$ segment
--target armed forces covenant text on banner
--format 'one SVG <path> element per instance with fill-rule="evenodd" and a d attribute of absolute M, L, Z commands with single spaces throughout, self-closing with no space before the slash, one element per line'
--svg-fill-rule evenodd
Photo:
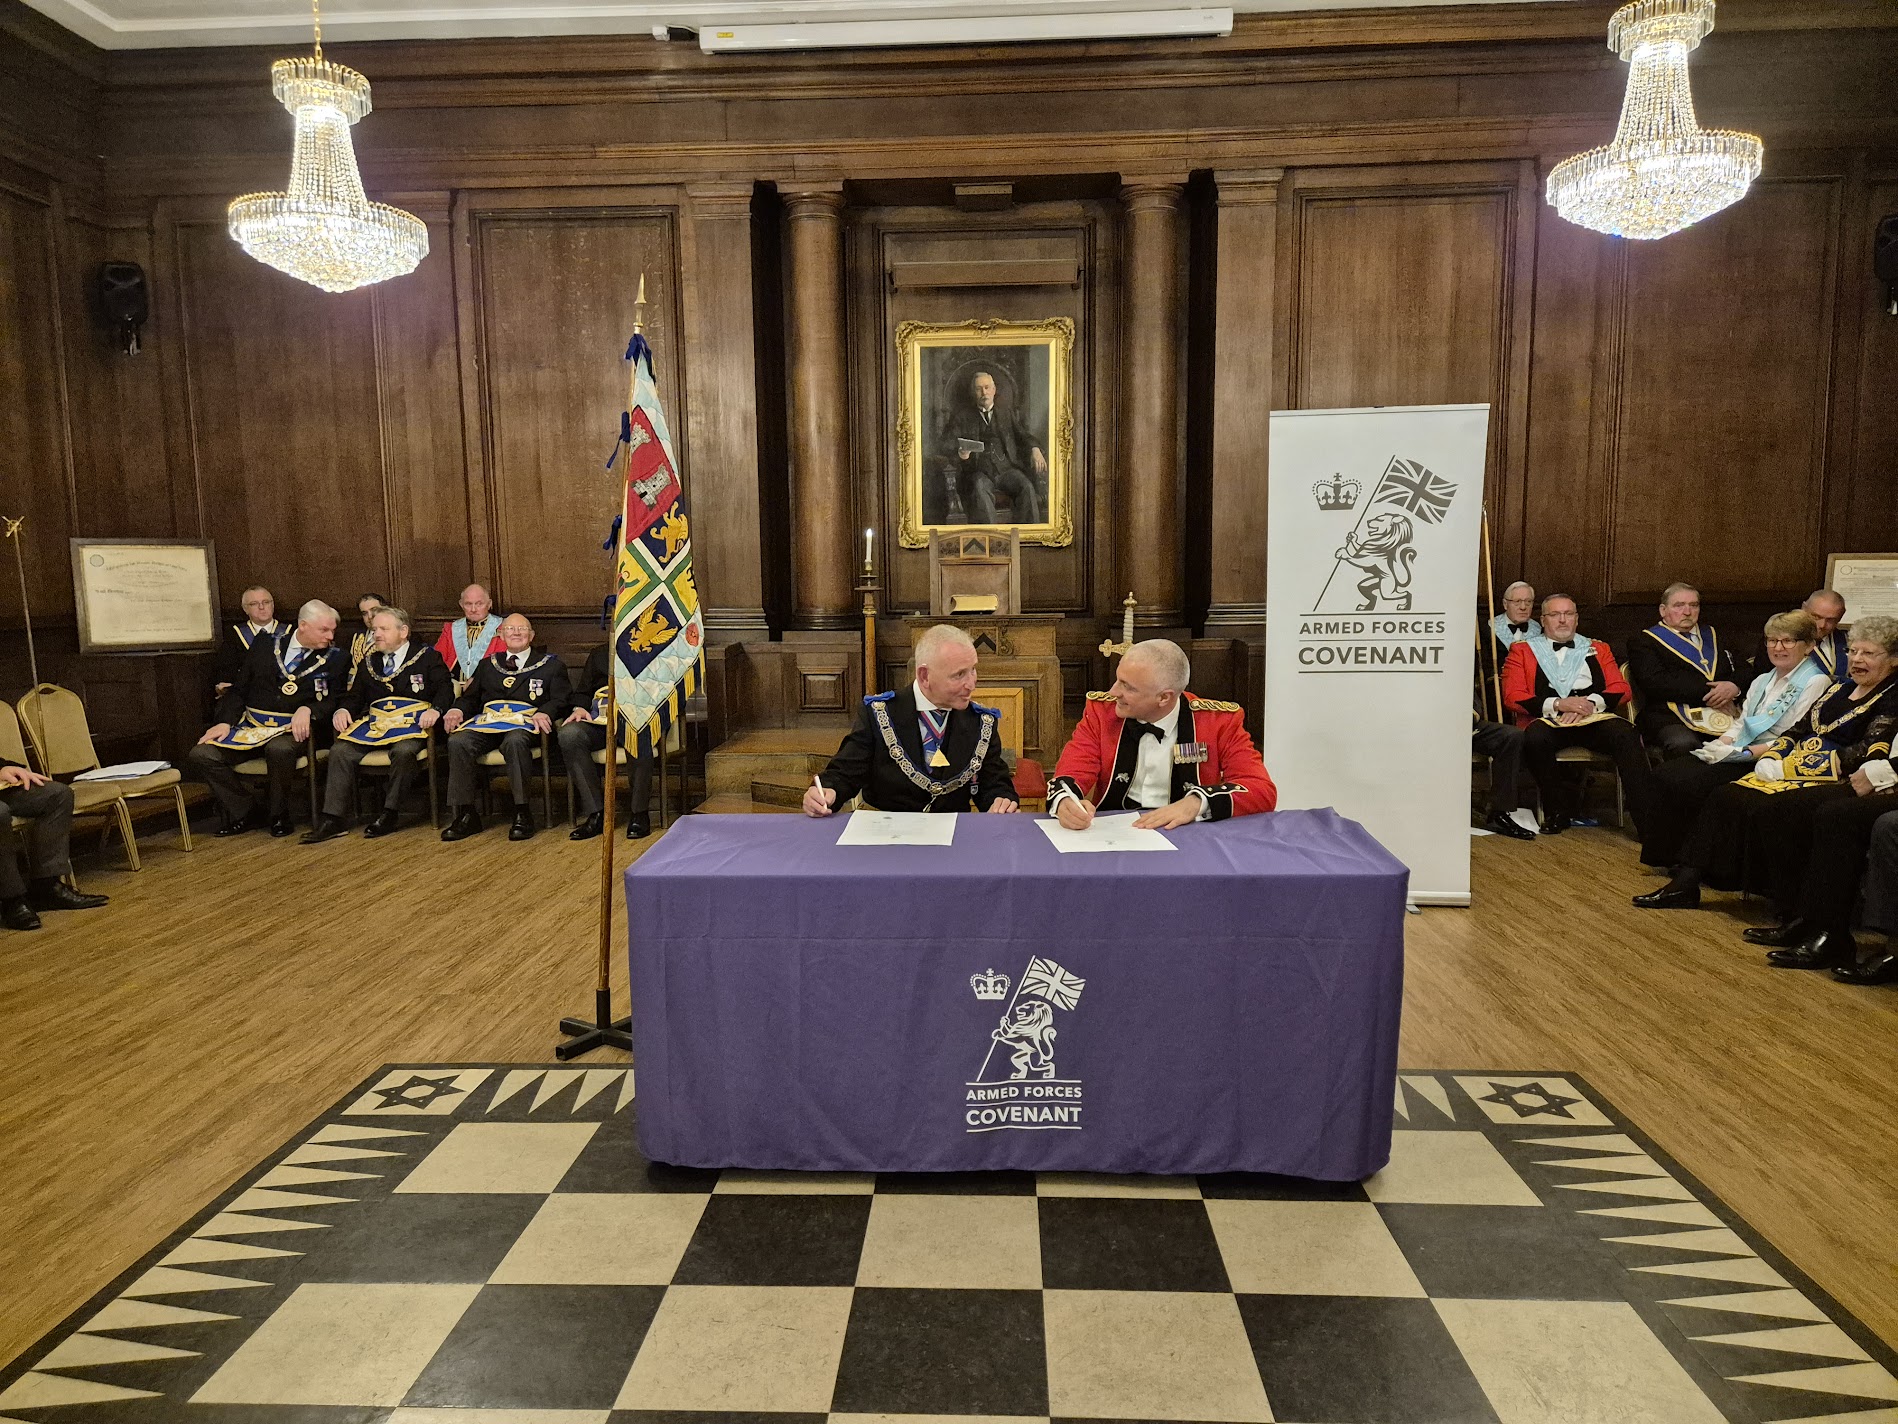
<path fill-rule="evenodd" d="M 1416 904 L 1461 905 L 1469 903 L 1469 741 L 1477 562 L 1488 423 L 1487 405 L 1276 412 L 1271 416 L 1264 753 L 1284 808 L 1332 807 L 1363 824 L 1410 868 L 1410 899 Z"/>

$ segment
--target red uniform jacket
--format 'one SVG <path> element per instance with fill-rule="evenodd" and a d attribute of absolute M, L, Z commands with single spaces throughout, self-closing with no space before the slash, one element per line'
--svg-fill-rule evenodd
<path fill-rule="evenodd" d="M 1541 717 L 1544 700 L 1556 695 L 1528 643 L 1520 642 L 1511 647 L 1501 673 L 1502 695 L 1518 726 L 1526 728 Z M 1590 643 L 1588 661 L 1592 683 L 1580 695 L 1599 694 L 1606 704 L 1604 710 L 1612 712 L 1630 697 L 1630 689 L 1608 645 L 1600 640 L 1578 639 Z"/>
<path fill-rule="evenodd" d="M 1187 794 L 1188 786 L 1198 784 L 1208 799 L 1211 820 L 1273 810 L 1277 791 L 1244 725 L 1242 708 L 1233 703 L 1200 698 L 1184 693 L 1177 730 L 1177 746 L 1200 745 L 1206 754 L 1201 762 L 1175 762 L 1171 792 L 1175 801 Z M 1132 775 L 1141 735 L 1117 715 L 1110 693 L 1089 693 L 1085 715 L 1061 754 L 1049 786 L 1050 811 L 1063 791 L 1091 802 L 1102 811 L 1124 810 L 1126 787 Z"/>
<path fill-rule="evenodd" d="M 434 645 L 454 680 L 461 681 L 461 675 L 453 635 L 455 620 L 451 620 L 443 628 Z M 506 644 L 497 631 L 491 638 L 487 648 L 481 652 L 481 660 L 506 650 Z"/>

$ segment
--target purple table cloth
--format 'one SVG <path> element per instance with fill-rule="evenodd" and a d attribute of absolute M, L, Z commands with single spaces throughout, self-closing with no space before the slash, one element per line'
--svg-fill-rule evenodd
<path fill-rule="evenodd" d="M 1363 1179 L 1389 1160 L 1402 985 L 1406 869 L 1357 824 L 1325 809 L 1260 815 L 1170 831 L 1176 852 L 1059 854 L 1029 816 L 958 816 L 953 847 L 838 847 L 843 817 L 687 816 L 626 872 L 639 1143 L 650 1160 L 691 1166 L 854 1171 L 1051 1170 L 1183 1174 L 1244 1170 L 1338 1180 Z"/>

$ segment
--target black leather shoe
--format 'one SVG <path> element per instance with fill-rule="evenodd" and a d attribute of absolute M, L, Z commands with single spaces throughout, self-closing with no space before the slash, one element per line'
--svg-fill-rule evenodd
<path fill-rule="evenodd" d="M 237 836 L 263 827 L 267 821 L 258 813 L 253 811 L 221 827 L 214 832 L 215 838 L 225 838 Z"/>
<path fill-rule="evenodd" d="M 1776 948 L 1791 947 L 1801 944 L 1814 933 L 1812 927 L 1803 919 L 1795 917 L 1783 924 L 1771 926 L 1749 928 L 1743 931 L 1743 938 L 1746 942 L 1760 946 Z"/>
<path fill-rule="evenodd" d="M 282 838 L 287 837 L 295 833 L 295 820 L 288 816 L 272 818 L 269 825 L 270 835 L 274 838 Z"/>
<path fill-rule="evenodd" d="M 31 887 L 26 901 L 31 910 L 38 911 L 90 909 L 100 907 L 109 902 L 105 895 L 80 893 L 59 879 L 34 883 Z"/>
<path fill-rule="evenodd" d="M 441 832 L 440 839 L 445 842 L 455 842 L 479 833 L 483 828 L 479 815 L 472 807 L 462 807 L 456 813 L 449 826 Z"/>
<path fill-rule="evenodd" d="M 1870 986 L 1898 982 L 1898 954 L 1888 952 L 1861 965 L 1836 967 L 1832 972 L 1833 978 L 1842 983 L 1864 986 Z"/>
<path fill-rule="evenodd" d="M 1536 840 L 1536 834 L 1522 825 L 1511 816 L 1503 813 L 1491 814 L 1485 823 L 1484 828 L 1492 833 L 1514 839 L 1528 841 Z"/>
<path fill-rule="evenodd" d="M 635 816 L 629 819 L 626 835 L 629 840 L 637 840 L 649 837 L 652 833 L 649 819 L 645 816 Z"/>
<path fill-rule="evenodd" d="M 300 838 L 300 843 L 308 845 L 316 844 L 345 836 L 347 829 L 345 822 L 337 817 L 325 815 L 319 817 L 314 827 Z"/>
<path fill-rule="evenodd" d="M 1632 902 L 1635 907 L 1646 909 L 1678 909 L 1697 908 L 1700 903 L 1700 892 L 1698 885 L 1678 888 L 1667 886 L 1646 894 L 1633 897 Z"/>
<path fill-rule="evenodd" d="M 511 841 L 525 841 L 535 834 L 536 829 L 531 810 L 525 806 L 516 808 L 508 836 Z"/>
<path fill-rule="evenodd" d="M 570 832 L 569 839 L 576 841 L 591 839 L 600 836 L 603 830 L 603 813 L 595 812 L 582 817 Z"/>
<path fill-rule="evenodd" d="M 399 824 L 399 813 L 393 810 L 383 809 L 364 829 L 363 834 L 364 838 L 373 839 L 389 835 L 397 829 Z"/>
<path fill-rule="evenodd" d="M 1545 817 L 1541 824 L 1541 835 L 1557 835 L 1577 824 L 1571 817 L 1561 814 L 1556 814 Z"/>
<path fill-rule="evenodd" d="M 0 903 L 0 926 L 14 930 L 38 930 L 43 926 L 40 918 L 23 897 L 10 899 Z"/>
<path fill-rule="evenodd" d="M 1857 946 L 1851 935 L 1821 930 L 1795 947 L 1771 950 L 1766 957 L 1773 967 L 1810 970 L 1852 968 L 1857 963 Z"/>

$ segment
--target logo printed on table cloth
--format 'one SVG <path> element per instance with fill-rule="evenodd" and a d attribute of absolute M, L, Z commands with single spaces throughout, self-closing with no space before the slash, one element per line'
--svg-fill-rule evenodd
<path fill-rule="evenodd" d="M 996 1028 L 990 1030 L 988 1047 L 975 1079 L 965 1084 L 964 1114 L 965 1130 L 970 1133 L 1004 1130 L 1081 1130 L 1084 1092 L 1079 1077 L 1057 1077 L 1056 1042 L 1059 1035 L 1056 1014 L 1074 1012 L 1087 982 L 1048 958 L 1032 957 Z M 978 999 L 999 1000 L 1007 991 L 1008 979 L 992 970 L 971 976 L 969 981 Z"/>

